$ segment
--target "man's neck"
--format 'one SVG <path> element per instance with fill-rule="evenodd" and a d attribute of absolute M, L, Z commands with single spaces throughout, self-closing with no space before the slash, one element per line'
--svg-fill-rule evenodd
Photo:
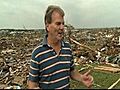
<path fill-rule="evenodd" d="M 47 40 L 49 45 L 54 46 L 58 46 L 62 43 L 58 40 L 55 40 L 51 38 L 48 37 Z"/>
<path fill-rule="evenodd" d="M 48 35 L 47 40 L 49 45 L 54 46 L 55 46 L 59 45 L 61 41 L 54 38 L 52 37 L 54 36 Z"/>
<path fill-rule="evenodd" d="M 61 41 L 56 40 L 52 40 L 54 39 L 48 37 L 47 40 L 49 45 L 55 50 L 57 54 L 59 54 L 61 47 Z"/>

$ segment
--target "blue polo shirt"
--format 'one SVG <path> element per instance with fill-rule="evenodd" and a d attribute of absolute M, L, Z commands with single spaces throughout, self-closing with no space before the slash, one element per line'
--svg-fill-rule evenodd
<path fill-rule="evenodd" d="M 61 49 L 58 55 L 53 48 L 49 45 L 48 46 L 47 40 L 47 36 L 46 36 L 43 41 L 43 43 L 44 44 L 40 45 L 33 50 L 32 54 L 32 58 L 30 66 L 29 79 L 30 80 L 36 82 L 40 83 L 39 84 L 40 88 L 45 89 L 69 89 L 70 85 L 69 81 L 70 77 L 70 71 L 74 69 L 74 66 L 72 53 L 71 48 L 69 44 L 69 43 L 62 41 L 61 42 Z"/>

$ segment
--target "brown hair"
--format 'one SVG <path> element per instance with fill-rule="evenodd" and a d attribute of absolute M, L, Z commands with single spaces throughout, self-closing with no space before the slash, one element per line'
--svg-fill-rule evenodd
<path fill-rule="evenodd" d="M 51 6 L 47 6 L 49 7 L 47 8 L 44 20 L 45 20 L 45 25 L 47 23 L 51 23 L 52 19 L 52 17 L 51 17 L 53 12 L 56 11 L 62 15 L 63 16 L 64 16 L 64 12 L 59 6 L 53 5 L 49 5 Z"/>
<path fill-rule="evenodd" d="M 64 11 L 58 6 L 54 5 L 50 5 L 50 7 L 49 5 L 46 11 L 44 19 L 45 25 L 48 23 L 50 24 L 52 21 L 52 13 L 55 11 L 59 13 L 61 16 L 62 14 L 62 18 L 64 15 Z M 45 28 L 46 28 L 46 27 L 45 26 Z"/>

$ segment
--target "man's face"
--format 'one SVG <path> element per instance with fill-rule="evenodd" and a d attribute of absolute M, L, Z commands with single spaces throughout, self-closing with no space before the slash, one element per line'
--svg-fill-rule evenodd
<path fill-rule="evenodd" d="M 49 34 L 50 36 L 53 40 L 62 40 L 62 39 L 64 35 L 64 19 L 59 13 L 54 11 L 52 15 L 52 22 L 49 24 L 48 24 L 47 28 L 48 32 L 48 36 Z"/>

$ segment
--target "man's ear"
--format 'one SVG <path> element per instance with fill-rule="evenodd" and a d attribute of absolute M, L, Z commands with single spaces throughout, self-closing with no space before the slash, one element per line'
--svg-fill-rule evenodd
<path fill-rule="evenodd" d="M 45 26 L 48 31 L 49 29 L 48 28 L 49 24 L 47 22 Z"/>
<path fill-rule="evenodd" d="M 49 24 L 47 23 L 49 22 L 45 21 L 45 27 L 47 28 Z"/>
<path fill-rule="evenodd" d="M 47 22 L 46 24 L 46 28 L 47 28 L 49 24 Z"/>

